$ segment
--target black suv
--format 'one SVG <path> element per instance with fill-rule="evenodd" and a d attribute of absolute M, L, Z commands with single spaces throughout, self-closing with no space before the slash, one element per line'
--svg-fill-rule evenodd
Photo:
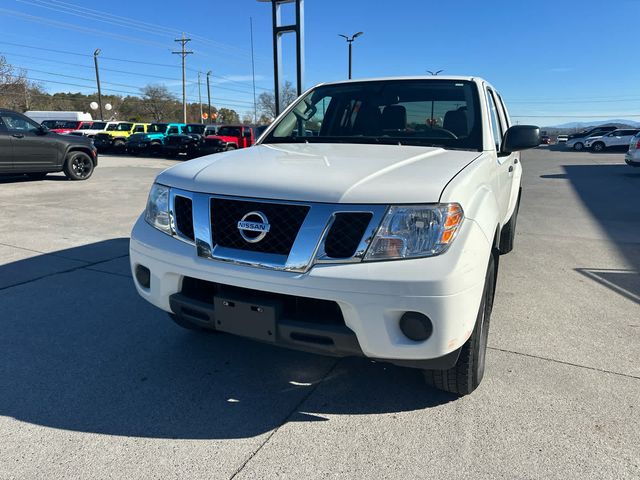
<path fill-rule="evenodd" d="M 92 140 L 85 137 L 56 134 L 25 116 L 15 111 L 0 109 L 0 174 L 25 174 L 32 178 L 38 179 L 43 178 L 49 173 L 63 171 L 70 180 L 86 180 L 91 176 L 98 162 L 98 155 Z"/>

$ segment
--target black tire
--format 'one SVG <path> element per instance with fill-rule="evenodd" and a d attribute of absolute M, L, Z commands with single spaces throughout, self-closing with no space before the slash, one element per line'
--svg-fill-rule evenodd
<path fill-rule="evenodd" d="M 125 147 L 125 141 L 121 139 L 118 139 L 114 140 L 112 145 L 115 150 L 123 151 Z"/>
<path fill-rule="evenodd" d="M 514 247 L 515 239 L 516 228 L 521 198 L 522 188 L 520 189 L 515 209 L 511 217 L 507 223 L 503 228 L 501 232 L 499 250 L 501 255 L 506 254 L 512 251 Z"/>
<path fill-rule="evenodd" d="M 32 172 L 26 174 L 29 179 L 34 180 L 41 180 L 45 178 L 47 176 L 48 172 Z"/>
<path fill-rule="evenodd" d="M 495 282 L 497 270 L 497 256 L 492 253 L 487 270 L 484 289 L 474 329 L 471 336 L 463 346 L 455 366 L 447 370 L 424 370 L 425 383 L 438 389 L 462 396 L 469 394 L 475 390 L 481 382 L 485 371 L 485 359 L 490 321 L 495 289 Z"/>
<path fill-rule="evenodd" d="M 592 145 L 592 151 L 598 153 L 600 153 L 604 151 L 605 149 L 606 148 L 604 143 L 602 142 L 597 142 Z"/>
<path fill-rule="evenodd" d="M 577 151 L 582 151 L 584 148 L 584 144 L 581 142 L 576 142 L 573 147 L 574 150 Z"/>
<path fill-rule="evenodd" d="M 168 313 L 169 316 L 176 324 L 185 329 L 195 331 L 211 333 L 217 332 L 213 329 L 203 327 L 195 324 L 187 320 L 185 320 L 172 313 Z"/>
<path fill-rule="evenodd" d="M 232 151 L 237 149 L 237 146 L 236 146 L 232 144 L 233 145 L 227 145 L 225 149 L 227 151 Z"/>
<path fill-rule="evenodd" d="M 70 152 L 66 159 L 63 170 L 66 176 L 71 180 L 85 180 L 91 177 L 94 169 L 94 163 L 88 154 L 80 151 Z"/>
<path fill-rule="evenodd" d="M 149 151 L 150 155 L 159 155 L 161 152 L 161 144 L 157 142 L 152 142 L 149 147 Z"/>

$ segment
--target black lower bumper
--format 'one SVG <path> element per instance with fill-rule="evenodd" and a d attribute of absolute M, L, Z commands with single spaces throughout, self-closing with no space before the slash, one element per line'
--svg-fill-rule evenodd
<path fill-rule="evenodd" d="M 212 300 L 196 299 L 181 293 L 170 295 L 170 306 L 173 314 L 182 320 L 205 328 L 233 334 L 276 345 L 318 354 L 340 357 L 351 356 L 365 356 L 353 331 L 343 324 L 310 322 L 287 318 L 286 309 L 278 300 L 262 298 L 236 291 L 232 294 L 217 295 Z M 389 359 L 371 359 L 411 368 L 444 370 L 453 367 L 457 361 L 461 350 L 457 350 L 440 358 L 421 360 Z"/>

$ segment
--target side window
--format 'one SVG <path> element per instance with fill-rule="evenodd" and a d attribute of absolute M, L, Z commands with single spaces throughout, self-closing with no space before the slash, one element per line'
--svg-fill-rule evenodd
<path fill-rule="evenodd" d="M 142 125 L 136 125 L 134 129 L 134 133 L 137 133 L 144 132 L 144 126 Z"/>
<path fill-rule="evenodd" d="M 21 116 L 16 115 L 11 113 L 5 113 L 1 115 L 2 121 L 6 127 L 9 131 L 26 132 L 35 132 L 38 128 L 37 124 L 34 123 Z"/>
<path fill-rule="evenodd" d="M 491 90 L 486 91 L 491 125 L 496 151 L 500 152 L 500 148 L 502 140 L 502 135 L 503 133 L 501 127 L 498 111 L 495 104 Z"/>

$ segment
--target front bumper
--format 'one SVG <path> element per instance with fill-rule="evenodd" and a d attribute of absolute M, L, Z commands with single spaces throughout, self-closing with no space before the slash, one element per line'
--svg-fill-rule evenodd
<path fill-rule="evenodd" d="M 636 152 L 635 156 L 628 152 L 625 155 L 625 162 L 629 165 L 635 167 L 640 167 L 640 154 Z"/>
<path fill-rule="evenodd" d="M 352 331 L 357 343 L 350 342 L 346 337 L 334 343 L 348 347 L 318 353 L 359 354 L 410 366 L 417 361 L 432 360 L 426 364 L 445 366 L 457 357 L 457 351 L 471 335 L 480 304 L 491 246 L 489 241 L 475 222 L 469 219 L 465 220 L 457 239 L 445 254 L 433 258 L 334 265 L 317 265 L 305 273 L 285 272 L 231 264 L 197 257 L 194 246 L 171 237 L 149 226 L 141 215 L 131 234 L 130 257 L 133 272 L 138 264 L 149 268 L 151 274 L 150 288 L 145 288 L 135 282 L 139 294 L 151 303 L 170 313 L 180 313 L 179 301 L 190 301 L 180 297 L 183 279 L 187 277 L 253 290 L 337 302 L 348 330 L 339 333 L 348 335 Z M 426 341 L 418 342 L 408 339 L 400 330 L 399 319 L 407 311 L 424 313 L 433 323 L 433 333 Z M 284 339 L 275 343 L 301 348 L 288 342 L 287 331 L 278 326 L 278 335 Z"/>

